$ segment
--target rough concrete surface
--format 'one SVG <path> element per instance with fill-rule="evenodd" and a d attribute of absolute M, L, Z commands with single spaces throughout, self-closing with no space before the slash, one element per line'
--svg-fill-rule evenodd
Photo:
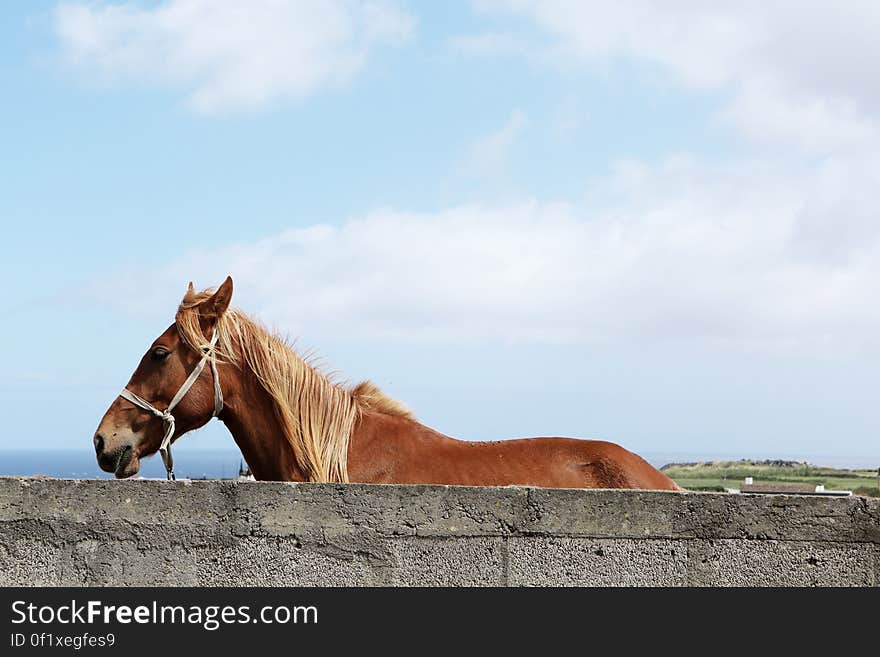
<path fill-rule="evenodd" d="M 877 586 L 880 582 L 880 500 L 858 497 L 772 496 L 646 491 L 316 484 L 228 481 L 82 480 L 0 477 L 0 585 L 15 585 L 398 586 L 680 586 Z"/>

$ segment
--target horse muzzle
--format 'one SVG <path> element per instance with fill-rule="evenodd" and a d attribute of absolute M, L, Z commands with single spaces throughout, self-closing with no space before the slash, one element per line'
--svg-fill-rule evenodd
<path fill-rule="evenodd" d="M 103 471 L 113 473 L 118 478 L 125 478 L 133 476 L 139 472 L 139 458 L 133 445 L 123 443 L 112 449 L 108 449 L 104 439 L 100 434 L 96 434 L 94 441 L 98 465 Z"/>

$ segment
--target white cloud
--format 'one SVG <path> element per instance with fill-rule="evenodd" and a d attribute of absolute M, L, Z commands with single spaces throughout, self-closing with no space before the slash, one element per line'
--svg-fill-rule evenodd
<path fill-rule="evenodd" d="M 469 173 L 483 177 L 495 177 L 504 171 L 508 160 L 510 150 L 528 125 L 527 115 L 519 109 L 514 109 L 501 127 L 489 134 L 477 140 L 469 147 L 465 167 Z"/>
<path fill-rule="evenodd" d="M 485 32 L 476 34 L 460 35 L 452 37 L 449 42 L 449 46 L 453 52 L 471 55 L 523 54 L 529 50 L 530 46 L 520 38 L 512 34 L 499 32 Z"/>
<path fill-rule="evenodd" d="M 609 178 L 591 182 L 587 204 L 528 203 L 462 206 L 436 212 L 377 211 L 340 224 L 291 230 L 266 240 L 186 254 L 159 276 L 131 272 L 92 292 L 114 300 L 130 298 L 129 289 L 143 290 L 130 312 L 167 308 L 192 278 L 199 285 L 218 284 L 228 272 L 236 278 L 236 304 L 295 334 L 391 340 L 512 340 L 551 342 L 672 338 L 809 350 L 838 350 L 860 345 L 880 346 L 880 306 L 876 302 L 876 281 L 880 279 L 880 158 L 877 143 L 880 91 L 868 63 L 880 56 L 875 4 L 852 3 L 848 12 L 830 12 L 809 2 L 793 8 L 748 1 L 726 8 L 694 2 L 656 4 L 635 0 L 611 4 L 518 1 L 484 3 L 523 13 L 557 36 L 564 51 L 589 61 L 629 55 L 661 64 L 692 89 L 730 92 L 724 117 L 755 138 L 791 144 L 822 156 L 777 164 L 757 159 L 734 165 L 708 165 L 679 156 L 658 165 L 619 163 Z M 124 72 L 143 65 L 143 35 L 163 40 L 168 30 L 137 30 L 135 40 L 122 39 L 126 30 L 102 28 L 98 16 L 117 26 L 151 11 L 106 8 L 79 14 L 88 17 L 75 30 L 86 54 L 112 53 L 112 67 Z M 495 131 L 474 143 L 466 160 L 471 171 L 488 176 L 503 170 L 508 154 L 527 126 L 527 117 L 518 109 Z M 348 53 L 350 34 L 403 34 L 393 11 L 382 18 L 359 19 L 379 28 L 340 29 L 330 45 L 314 45 L 314 52 Z M 168 68 L 210 90 L 200 57 L 179 57 L 182 62 L 196 62 L 197 76 L 184 66 Z M 261 70 L 261 61 L 246 61 Z"/>
<path fill-rule="evenodd" d="M 681 157 L 654 168 L 637 162 L 621 165 L 610 179 L 596 183 L 607 194 L 602 209 L 592 211 L 566 204 L 526 203 L 504 207 L 465 206 L 434 213 L 378 211 L 342 224 L 291 230 L 266 240 L 187 254 L 158 277 L 131 274 L 93 292 L 109 298 L 125 299 L 124 289 L 152 290 L 153 297 L 137 296 L 137 312 L 149 308 L 171 314 L 169 299 L 176 299 L 192 277 L 198 285 L 218 284 L 228 272 L 236 279 L 236 304 L 293 334 L 386 340 L 580 342 L 626 340 L 684 339 L 772 349 L 837 350 L 880 342 L 880 306 L 876 302 L 876 282 L 880 277 L 880 231 L 877 200 L 857 214 L 848 211 L 871 197 L 880 180 L 878 160 L 866 161 L 863 175 L 853 180 L 832 164 L 797 175 L 747 167 L 712 170 Z"/>
<path fill-rule="evenodd" d="M 189 106 L 199 112 L 210 113 L 258 109 L 279 100 L 304 97 L 323 88 L 344 83 L 362 69 L 371 51 L 383 44 L 397 44 L 409 37 L 415 27 L 413 19 L 389 0 L 358 2 L 347 0 L 255 0 L 245 3 L 228 0 L 167 0 L 158 4 L 65 3 L 57 7 L 55 14 L 57 32 L 67 60 L 89 74 L 144 83 L 168 84 L 185 91 Z"/>
<path fill-rule="evenodd" d="M 847 97 L 813 95 L 800 97 L 788 97 L 760 83 L 750 82 L 742 84 L 740 92 L 722 114 L 723 118 L 734 124 L 749 136 L 762 141 L 779 141 L 796 144 L 811 152 L 818 153 L 857 149 L 876 143 L 880 128 L 874 118 L 863 115 L 854 101 Z"/>
<path fill-rule="evenodd" d="M 648 0 L 623 0 L 613 3 L 587 2 L 583 0 L 479 0 L 475 4 L 485 12 L 526 16 L 556 40 L 549 48 L 561 57 L 599 63 L 611 57 L 630 57 L 660 65 L 684 84 L 698 90 L 731 90 L 733 104 L 723 116 L 752 136 L 800 146 L 809 151 L 827 152 L 849 147 L 880 136 L 880 86 L 873 63 L 880 59 L 880 4 L 871 0 L 847 2 L 846 11 L 833 11 L 822 1 L 766 2 L 759 0 L 708 3 L 692 0 L 658 3 Z"/>

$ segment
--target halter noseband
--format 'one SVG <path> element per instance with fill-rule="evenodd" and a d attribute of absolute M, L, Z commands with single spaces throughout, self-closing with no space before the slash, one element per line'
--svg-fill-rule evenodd
<path fill-rule="evenodd" d="M 159 451 L 166 469 L 168 480 L 175 480 L 170 442 L 175 430 L 175 419 L 171 412 L 186 394 L 198 378 L 209 360 L 213 377 L 214 397 L 214 409 L 212 417 L 217 417 L 223 408 L 223 399 L 217 371 L 214 348 L 217 342 L 218 336 L 215 328 L 208 348 L 203 357 L 178 390 L 165 410 L 161 411 L 144 399 L 126 388 L 121 392 L 119 396 L 162 419 L 167 426 Z"/>

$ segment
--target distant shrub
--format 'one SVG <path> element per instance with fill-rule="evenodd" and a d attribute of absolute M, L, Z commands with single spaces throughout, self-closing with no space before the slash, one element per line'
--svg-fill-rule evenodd
<path fill-rule="evenodd" d="M 876 486 L 862 486 L 857 488 L 853 489 L 853 494 L 863 496 L 880 497 L 880 489 Z"/>

